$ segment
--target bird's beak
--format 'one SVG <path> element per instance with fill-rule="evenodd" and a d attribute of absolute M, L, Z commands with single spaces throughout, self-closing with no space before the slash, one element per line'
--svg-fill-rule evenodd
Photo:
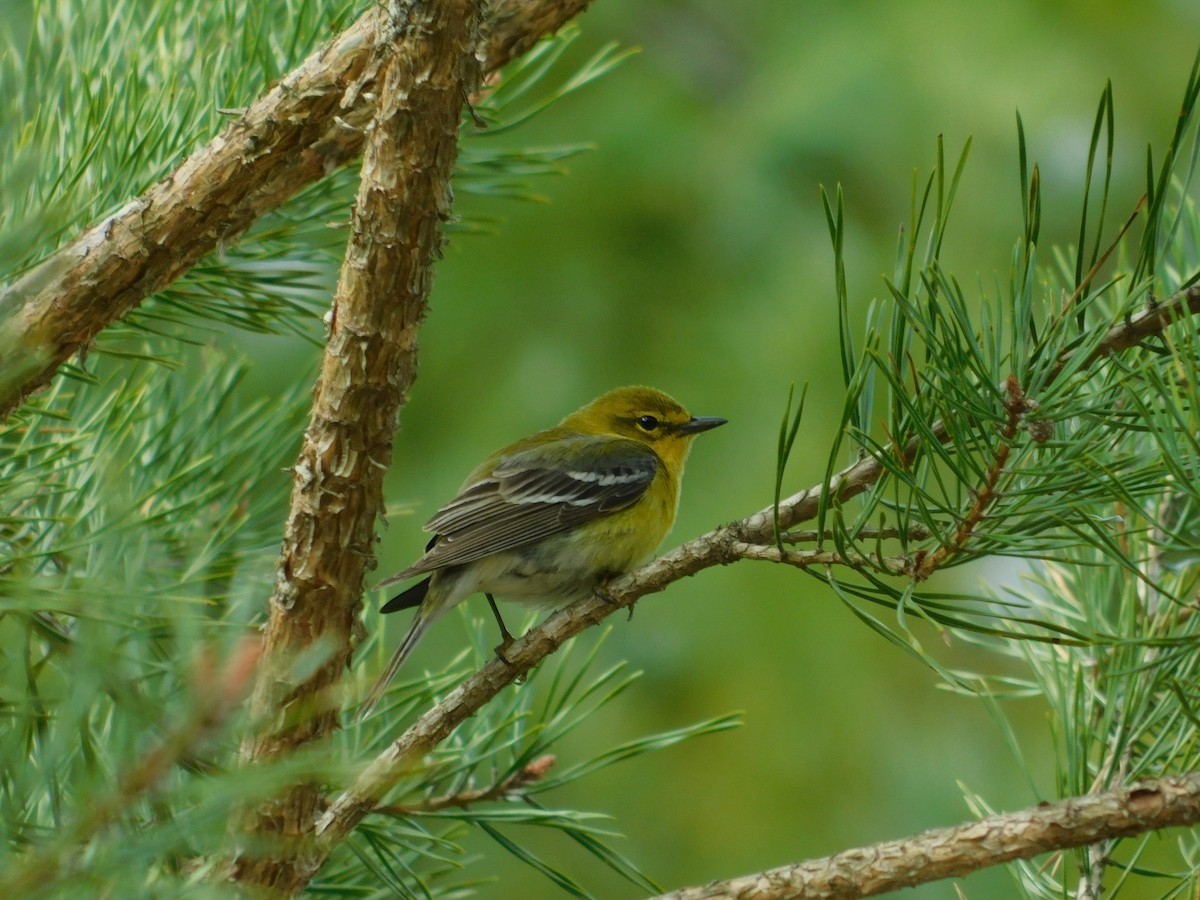
<path fill-rule="evenodd" d="M 689 422 L 682 425 L 679 429 L 682 434 L 696 434 L 719 426 L 727 423 L 727 419 L 716 417 L 692 417 Z"/>

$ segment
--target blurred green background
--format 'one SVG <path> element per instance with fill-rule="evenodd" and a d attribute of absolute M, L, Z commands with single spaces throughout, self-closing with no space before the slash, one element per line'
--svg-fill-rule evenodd
<path fill-rule="evenodd" d="M 932 0 L 745 4 L 601 0 L 583 18 L 577 61 L 611 39 L 642 53 L 515 133 L 493 139 L 506 147 L 590 141 L 596 149 L 569 162 L 570 176 L 537 182 L 548 204 L 506 202 L 460 193 L 458 211 L 468 219 L 493 221 L 492 236 L 455 235 L 441 264 L 422 340 L 420 376 L 402 419 L 388 495 L 395 512 L 380 544 L 381 574 L 409 563 L 425 542 L 418 528 L 483 456 L 614 386 L 642 381 L 669 391 L 697 414 L 726 416 L 731 424 L 698 440 L 688 467 L 681 512 L 670 545 L 770 503 L 775 441 L 790 382 L 811 384 L 804 426 L 784 489 L 794 491 L 820 480 L 842 403 L 830 248 L 817 186 L 845 189 L 850 293 L 860 314 L 891 272 L 899 229 L 908 217 L 914 168 L 929 172 L 938 134 L 954 158 L 969 135 L 974 140 L 944 258 L 966 286 L 1005 278 L 1020 225 L 1015 116 L 1019 108 L 1044 187 L 1043 248 L 1073 241 L 1092 117 L 1106 78 L 1115 88 L 1118 180 L 1110 222 L 1124 219 L 1141 191 L 1147 143 L 1164 146 L 1200 33 L 1200 5 L 1191 0 L 970 4 Z M 563 761 L 576 761 L 624 740 L 734 710 L 743 710 L 745 726 L 611 768 L 544 801 L 612 814 L 620 848 L 668 888 L 741 874 L 970 818 L 963 791 L 977 792 L 997 808 L 1014 809 L 1054 796 L 1046 713 L 1034 700 L 1007 707 L 1028 754 L 1018 761 L 982 703 L 940 690 L 938 677 L 863 627 L 831 593 L 796 571 L 744 563 L 702 573 L 640 603 L 632 622 L 615 619 L 601 659 L 627 659 L 646 675 L 559 749 Z M 559 834 L 520 836 L 604 898 L 637 896 Z M 245 339 L 261 366 L 260 389 L 272 392 L 308 347 L 277 338 Z M 561 897 L 558 889 L 514 860 L 484 897 Z M 462 620 L 451 615 L 419 647 L 411 666 L 436 666 L 463 643 Z M 988 668 L 997 663 L 951 635 L 939 652 L 946 664 Z M 969 897 L 1007 896 L 1008 876 L 997 870 L 958 883 Z M 956 572 L 965 587 L 1020 577 L 1013 567 L 974 567 Z M 956 886 L 943 882 L 909 896 L 953 897 Z M 506 854 L 481 838 L 476 848 L 500 859 Z M 408 616 L 387 622 L 397 640 Z"/>

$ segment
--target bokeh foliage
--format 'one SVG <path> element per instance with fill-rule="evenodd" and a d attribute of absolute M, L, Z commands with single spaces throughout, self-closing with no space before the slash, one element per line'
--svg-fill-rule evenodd
<path fill-rule="evenodd" d="M 837 294 L 818 184 L 844 186 L 846 327 L 861 334 L 871 297 L 892 301 L 884 281 L 940 132 L 951 149 L 974 137 L 941 257 L 969 316 L 1020 268 L 1013 243 L 1025 230 L 1012 109 L 1022 109 L 1028 154 L 1041 165 L 1043 259 L 1022 289 L 1072 284 L 1073 250 L 1056 266 L 1047 248 L 1079 244 L 1079 202 L 1096 98 L 1111 77 L 1115 120 L 1110 222 L 1126 215 L 1145 186 L 1145 144 L 1164 145 L 1192 55 L 1197 12 L 1185 4 L 1012 4 L 986 11 L 949 4 L 803 3 L 749 10 L 716 2 L 630 6 L 604 0 L 586 15 L 581 38 L 553 46 L 560 66 L 506 110 L 516 119 L 617 40 L 643 52 L 510 134 L 494 126 L 466 142 L 456 226 L 422 337 L 422 375 L 401 423 L 383 567 L 404 564 L 423 542 L 417 527 L 483 454 L 618 383 L 648 381 L 733 424 L 692 457 L 677 539 L 765 505 L 775 484 L 775 435 L 790 381 L 810 382 L 804 419 L 783 490 L 818 481 L 843 412 Z M 294 446 L 339 257 L 355 174 L 349 170 L 313 188 L 104 336 L 94 356 L 6 430 L 4 500 L 4 759 L 19 760 L 6 791 L 9 850 L 58 827 L 70 836 L 74 813 L 188 718 L 204 646 L 224 657 L 267 594 Z M 1105 650 L 1105 693 L 1037 644 L 1002 644 L 1011 660 L 952 631 L 919 631 L 945 676 L 1030 698 L 998 708 L 936 687 L 942 678 L 881 641 L 821 584 L 748 563 L 675 585 L 600 645 L 592 671 L 602 693 L 625 685 L 620 659 L 645 674 L 560 734 L 555 749 L 565 772 L 616 746 L 744 709 L 745 727 L 596 772 L 538 798 L 553 810 L 503 810 L 472 831 L 453 819 L 418 820 L 402 861 L 435 885 L 462 885 L 498 872 L 485 896 L 560 896 L 560 887 L 495 853 L 497 834 L 602 896 L 637 896 L 645 890 L 595 864 L 600 837 L 665 886 L 729 875 L 964 818 L 963 787 L 979 804 L 1012 807 L 1076 789 L 1101 750 L 1078 741 L 1109 695 L 1136 713 L 1162 701 L 1137 680 L 1143 642 Z M 129 0 L 89 3 L 12 4 L 1 62 L 0 271 L 11 274 L 149 183 L 350 15 L 356 4 L 187 5 Z M 124 888 L 154 892 L 153 877 L 205 880 L 184 861 L 220 841 L 227 804 L 253 788 L 226 771 L 209 797 L 211 759 L 189 760 L 165 788 L 177 821 L 165 826 L 162 804 L 140 803 L 121 826 L 152 841 L 97 843 L 98 869 L 125 872 Z M 527 724 L 548 703 L 557 663 L 473 731 L 496 756 L 449 747 L 427 784 L 436 793 L 471 771 L 483 782 L 543 749 Z M 1137 587 L 1045 569 L 1020 593 L 1082 632 L 1124 628 L 1120 591 Z M 461 671 L 464 632 L 480 654 L 488 644 L 475 611 L 445 622 L 414 662 L 438 672 Z M 373 824 L 326 871 L 326 888 L 379 866 L 397 838 Z M 1158 395 L 1189 404 L 1163 372 L 1109 373 L 1128 405 Z M 946 593 L 976 593 L 978 580 L 1018 585 L 1020 569 L 988 563 L 934 584 Z M 343 763 L 381 739 L 352 734 L 320 771 L 335 780 Z M 1178 687 L 1180 717 L 1192 708 L 1184 654 L 1162 670 Z M 1191 506 L 1180 499 L 1154 520 L 1186 536 Z M 228 759 L 236 717 L 207 743 L 211 757 Z M 1002 875 L 964 883 L 972 897 L 1010 889 Z M 574 808 L 615 814 L 615 825 L 559 814 Z M 409 686 L 413 705 L 450 678 Z M 455 846 L 489 859 L 462 872 Z M 147 858 L 178 860 L 145 881 Z M 11 826 L 39 790 L 27 831 Z M 1172 765 L 1191 757 L 1156 736 Z M 1193 261 L 1166 258 L 1159 265 L 1186 273 Z M 1149 525 L 1130 540 L 1156 540 Z"/>

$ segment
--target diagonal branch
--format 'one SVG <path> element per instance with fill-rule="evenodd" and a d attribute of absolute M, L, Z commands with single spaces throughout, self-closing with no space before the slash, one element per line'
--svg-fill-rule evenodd
<path fill-rule="evenodd" d="M 253 223 L 304 188 L 350 162 L 363 151 L 364 129 L 375 106 L 380 70 L 376 35 L 385 12 L 375 3 L 357 21 L 282 78 L 209 143 L 192 153 L 168 176 L 0 290 L 0 418 L 6 417 L 33 392 L 47 385 L 61 364 L 72 356 L 85 353 L 97 334 L 150 296 L 182 276 L 204 255 L 237 242 Z M 591 0 L 495 0 L 485 13 L 484 72 L 494 72 L 584 10 Z"/>
<path fill-rule="evenodd" d="M 462 723 L 506 687 L 525 677 L 537 664 L 571 638 L 646 595 L 661 591 L 671 583 L 710 567 L 736 562 L 745 544 L 774 544 L 775 528 L 788 529 L 817 517 L 823 495 L 831 505 L 842 503 L 870 489 L 886 473 L 885 465 L 879 456 L 867 456 L 828 479 L 779 502 L 777 521 L 774 506 L 699 536 L 606 586 L 607 598 L 589 597 L 558 611 L 506 649 L 507 663 L 494 659 L 463 682 L 435 706 L 427 711 L 367 767 L 318 819 L 317 832 L 323 842 L 334 843 L 346 835 L 407 774 L 420 769 L 422 758 L 436 747 Z M 1109 355 L 1130 348 L 1182 318 L 1200 313 L 1200 286 L 1194 286 L 1111 329 L 1087 359 L 1089 366 Z M 912 460 L 920 448 L 915 439 L 895 451 Z M 932 428 L 939 441 L 949 438 L 945 426 L 939 422 Z"/>
<path fill-rule="evenodd" d="M 1193 825 L 1200 822 L 1200 772 L 1168 777 L 994 816 L 953 827 L 930 830 L 917 836 L 844 851 L 835 855 L 662 895 L 658 900 L 780 900 L 784 898 L 810 898 L 814 900 L 852 900 L 964 875 L 1002 863 L 1115 838 L 1132 836 L 1163 828 Z"/>
<path fill-rule="evenodd" d="M 371 558 L 375 524 L 383 508 L 382 482 L 389 463 L 397 413 L 416 375 L 417 337 L 443 241 L 440 226 L 451 214 L 450 180 L 456 157 L 462 103 L 479 85 L 480 0 L 391 0 L 392 17 L 381 19 L 380 56 L 369 67 L 385 70 L 377 113 L 371 125 L 345 258 L 329 321 L 330 332 L 314 394 L 312 415 L 294 471 L 292 497 L 266 630 L 265 654 L 252 700 L 252 714 L 260 729 L 243 744 L 243 759 L 252 764 L 282 758 L 304 744 L 327 737 L 336 726 L 337 704 L 330 691 L 349 663 L 367 563 Z M 290 895 L 303 887 L 324 860 L 305 846 L 321 793 L 319 784 L 299 783 L 247 814 L 244 829 L 258 840 L 273 835 L 285 838 L 272 855 L 242 855 L 234 864 L 235 879 Z M 305 653 L 322 657 L 314 672 L 298 672 L 296 662 Z"/>
<path fill-rule="evenodd" d="M 1163 302 L 1155 304 L 1141 313 L 1111 327 L 1100 343 L 1082 362 L 1080 368 L 1086 368 L 1103 358 L 1135 347 L 1148 338 L 1163 331 L 1170 325 L 1186 317 L 1200 313 L 1200 284 L 1193 284 L 1176 293 Z M 1065 350 L 1052 368 L 1049 380 L 1055 379 L 1066 367 L 1072 356 L 1071 350 Z"/>

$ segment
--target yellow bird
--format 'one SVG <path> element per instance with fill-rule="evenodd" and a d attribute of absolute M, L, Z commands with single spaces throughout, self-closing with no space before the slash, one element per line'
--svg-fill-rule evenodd
<path fill-rule="evenodd" d="M 661 391 L 641 385 L 612 390 L 563 419 L 557 426 L 516 442 L 493 454 L 471 473 L 457 495 L 424 526 L 433 536 L 420 560 L 380 583 L 380 588 L 427 572 L 431 575 L 385 603 L 381 613 L 417 607 L 411 627 L 359 711 L 368 715 L 430 624 L 471 594 L 484 592 L 500 626 L 504 647 L 512 640 L 495 605 L 494 596 L 539 606 L 558 607 L 588 595 L 605 582 L 648 561 L 675 522 L 683 467 L 695 435 L 726 423 L 724 418 L 691 416 L 683 406 Z"/>

